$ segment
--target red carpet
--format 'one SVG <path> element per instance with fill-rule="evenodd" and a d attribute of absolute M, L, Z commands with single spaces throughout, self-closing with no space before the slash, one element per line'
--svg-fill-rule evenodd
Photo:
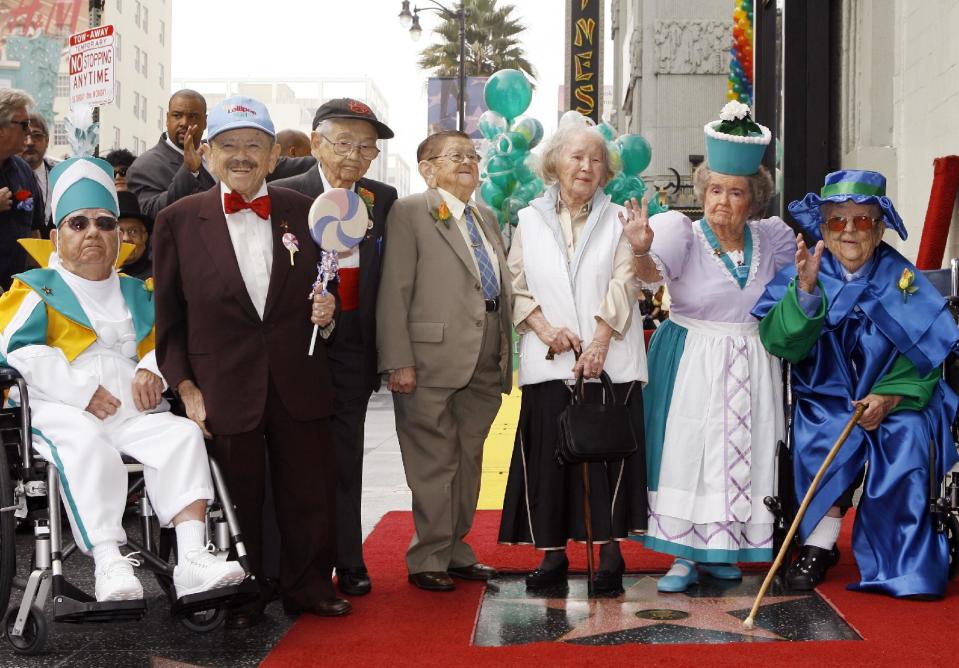
<path fill-rule="evenodd" d="M 478 583 L 459 583 L 453 593 L 426 593 L 407 584 L 404 554 L 412 534 L 412 515 L 408 512 L 391 512 L 382 519 L 365 543 L 365 555 L 374 585 L 370 596 L 353 598 L 354 613 L 340 620 L 303 616 L 265 660 L 263 666 L 496 666 L 646 666 L 824 666 L 945 666 L 959 663 L 959 582 L 952 582 L 946 599 L 933 603 L 901 601 L 882 596 L 847 592 L 844 585 L 859 578 L 849 547 L 851 518 L 847 518 L 840 541 L 843 561 L 831 570 L 828 582 L 819 589 L 864 639 L 860 641 L 741 643 L 721 645 L 658 645 L 636 644 L 595 647 L 558 643 L 542 643 L 496 648 L 471 646 L 471 636 L 484 586 Z M 504 570 L 533 570 L 540 559 L 532 548 L 496 545 L 499 511 L 480 511 L 469 539 L 482 562 Z M 646 550 L 631 540 L 624 549 L 628 570 L 666 569 L 672 559 Z M 573 568 L 585 569 L 585 548 L 576 548 L 571 560 Z"/>

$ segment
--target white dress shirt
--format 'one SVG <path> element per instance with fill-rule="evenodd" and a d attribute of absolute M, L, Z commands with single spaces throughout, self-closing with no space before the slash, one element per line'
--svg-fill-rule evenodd
<path fill-rule="evenodd" d="M 449 208 L 451 215 L 464 239 L 471 258 L 476 269 L 476 275 L 480 277 L 481 273 L 473 250 L 472 241 L 466 223 L 464 214 L 467 205 L 449 192 L 441 188 L 436 188 Z M 475 203 L 471 199 L 468 204 L 473 212 L 473 219 L 494 271 L 498 285 L 502 285 L 499 262 L 496 254 L 484 231 L 481 221 L 481 215 Z"/>
<path fill-rule="evenodd" d="M 353 248 L 342 252 L 337 252 L 338 268 L 358 268 L 360 265 L 360 259 L 359 244 Z M 318 162 L 316 167 L 319 171 L 323 187 L 323 192 L 329 192 L 333 187 L 327 179 L 323 171 L 320 163 Z M 355 192 L 358 190 L 355 182 L 351 189 Z"/>
<path fill-rule="evenodd" d="M 273 242 L 272 223 L 270 218 L 262 219 L 250 209 L 244 209 L 236 213 L 226 214 L 224 209 L 228 230 L 243 281 L 259 316 L 263 317 L 272 268 L 273 256 Z M 268 194 L 266 183 L 263 183 L 254 199 Z M 222 196 L 232 191 L 221 181 L 221 207 L 223 206 Z"/>

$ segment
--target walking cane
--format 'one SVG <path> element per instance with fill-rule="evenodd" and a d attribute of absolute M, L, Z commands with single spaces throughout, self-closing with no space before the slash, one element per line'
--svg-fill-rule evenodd
<path fill-rule="evenodd" d="M 590 487 L 589 482 L 589 464 L 585 462 L 581 463 L 584 492 L 584 514 L 587 542 L 587 559 L 588 581 L 587 588 L 588 598 L 593 595 L 594 560 L 591 521 Z"/>
<path fill-rule="evenodd" d="M 838 453 L 847 438 L 867 407 L 865 404 L 858 404 L 852 416 L 827 455 L 811 483 L 805 495 L 776 558 L 767 574 L 748 616 L 743 622 L 743 627 L 748 630 L 753 628 L 755 616 L 762 600 L 766 593 L 789 548 L 791 542 L 825 472 Z"/>

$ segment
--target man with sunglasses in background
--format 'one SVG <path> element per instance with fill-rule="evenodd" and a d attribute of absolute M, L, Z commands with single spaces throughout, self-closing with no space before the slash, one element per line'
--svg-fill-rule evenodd
<path fill-rule="evenodd" d="M 511 284 L 502 237 L 493 211 L 472 199 L 479 182 L 478 157 L 470 136 L 458 131 L 445 131 L 428 136 L 417 148 L 418 169 L 429 189 L 398 200 L 391 210 L 387 225 L 389 237 L 377 305 L 377 342 L 380 370 L 389 374 L 388 389 L 393 392 L 397 432 L 408 484 L 411 488 L 415 533 L 406 555 L 410 584 L 428 591 L 451 591 L 456 587 L 451 577 L 472 580 L 489 580 L 497 571 L 480 563 L 465 538 L 471 527 L 478 499 L 484 442 L 501 403 L 501 393 L 511 390 Z"/>
<path fill-rule="evenodd" d="M 27 265 L 27 255 L 17 243 L 18 239 L 26 237 L 39 237 L 45 226 L 43 197 L 30 165 L 21 157 L 30 128 L 29 109 L 34 106 L 34 101 L 26 92 L 16 89 L 0 89 L 0 290 L 7 289 L 11 285 L 12 275 L 24 270 Z"/>
<path fill-rule="evenodd" d="M 313 120 L 311 151 L 318 165 L 303 174 L 275 181 L 274 185 L 293 189 L 313 199 L 330 188 L 344 188 L 356 191 L 367 205 L 370 217 L 369 230 L 358 246 L 339 255 L 339 291 L 341 311 L 328 351 L 335 392 L 332 424 L 336 454 L 337 482 L 336 494 L 337 584 L 342 594 L 363 595 L 370 591 L 371 583 L 362 553 L 361 501 L 365 419 L 370 395 L 381 387 L 376 355 L 376 304 L 386 233 L 387 214 L 397 198 L 397 190 L 390 185 L 364 177 L 379 152 L 377 140 L 393 138 L 394 132 L 379 120 L 369 106 L 359 100 L 342 98 L 328 101 L 318 108 Z"/>
<path fill-rule="evenodd" d="M 98 602 L 143 599 L 143 589 L 132 568 L 139 562 L 118 550 L 127 540 L 121 523 L 127 500 L 127 471 L 120 455 L 127 454 L 143 464 L 147 492 L 161 526 L 175 526 L 178 555 L 173 581 L 178 597 L 239 583 L 246 575 L 236 561 L 221 561 L 208 551 L 205 535 L 205 509 L 214 492 L 201 430 L 190 420 L 172 415 L 161 394 L 167 387 L 156 362 L 153 290 L 138 279 L 118 275 L 116 268 L 130 248 L 121 247 L 117 216 L 119 212 L 111 165 L 97 158 L 72 158 L 54 167 L 50 174 L 51 206 L 56 224 L 49 241 L 33 239 L 25 243 L 41 267 L 17 275 L 11 289 L 0 298 L 0 350 L 8 364 L 19 371 L 29 386 L 33 445 L 43 458 L 55 464 L 63 484 L 62 494 L 77 545 L 95 560 L 95 596 Z M 16 390 L 10 400 L 20 400 Z"/>
<path fill-rule="evenodd" d="M 29 113 L 30 124 L 21 156 L 33 170 L 44 204 L 44 220 L 47 228 L 51 227 L 51 215 L 49 181 L 50 170 L 59 162 L 45 156 L 50 142 L 47 123 L 40 113 Z"/>
<path fill-rule="evenodd" d="M 881 239 L 887 226 L 906 239 L 905 226 L 885 192 L 886 179 L 875 171 L 844 170 L 828 174 L 821 190 L 789 205 L 789 211 L 805 233 L 817 242 L 812 253 L 798 236 L 795 266 L 782 270 L 768 285 L 752 314 L 761 319 L 760 336 L 769 351 L 792 363 L 793 416 L 792 439 L 796 499 L 802 499 L 856 405 L 866 405 L 865 412 L 826 471 L 798 528 L 803 547 L 797 560 L 786 573 L 786 585 L 795 590 L 811 590 L 824 580 L 827 571 L 839 558 L 836 542 L 843 517 L 861 480 L 865 480 L 853 530 L 852 544 L 861 579 L 849 589 L 925 600 L 943 597 L 948 577 L 948 546 L 946 534 L 935 531 L 928 507 L 928 492 L 931 478 L 939 485 L 958 457 L 949 431 L 959 400 L 941 377 L 941 365 L 959 340 L 959 331 L 940 292 L 904 257 Z"/>

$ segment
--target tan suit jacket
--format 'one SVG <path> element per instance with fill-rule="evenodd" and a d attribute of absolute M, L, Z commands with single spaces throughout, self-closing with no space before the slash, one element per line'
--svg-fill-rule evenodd
<path fill-rule="evenodd" d="M 417 386 L 441 388 L 462 388 L 468 384 L 476 368 L 483 338 L 486 315 L 484 298 L 472 252 L 454 221 L 438 221 L 433 216 L 442 201 L 441 195 L 434 189 L 401 198 L 392 207 L 387 222 L 390 238 L 386 250 L 377 306 L 377 343 L 380 372 L 415 366 Z M 502 391 L 508 394 L 512 387 L 511 310 L 511 286 L 503 240 L 492 210 L 480 205 L 480 222 L 483 232 L 495 250 L 501 276 L 499 317 L 501 325 L 500 370 Z"/>

